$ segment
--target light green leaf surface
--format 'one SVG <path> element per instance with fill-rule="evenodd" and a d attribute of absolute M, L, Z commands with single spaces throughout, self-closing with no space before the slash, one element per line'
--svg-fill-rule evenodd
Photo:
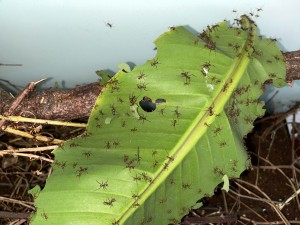
<path fill-rule="evenodd" d="M 139 224 L 164 224 L 177 223 L 202 197 L 213 195 L 214 189 L 221 182 L 225 174 L 230 178 L 235 178 L 250 165 L 243 143 L 243 138 L 252 128 L 253 121 L 264 114 L 263 104 L 257 101 L 262 91 L 262 85 L 265 80 L 272 78 L 277 85 L 284 85 L 285 67 L 281 53 L 273 41 L 257 37 L 255 24 L 245 16 L 240 19 L 243 28 L 231 28 L 224 22 L 209 28 L 200 34 L 201 40 L 183 27 L 172 28 L 156 40 L 157 54 L 155 58 L 127 73 L 120 71 L 107 83 L 96 103 L 89 120 L 86 134 L 65 143 L 63 147 L 55 151 L 55 163 L 52 175 L 48 179 L 45 188 L 39 195 L 35 203 L 38 209 L 37 213 L 33 216 L 31 224 L 71 224 L 100 225 L 124 224 L 128 225 Z M 153 103 L 159 98 L 167 101 L 155 105 L 155 110 L 144 111 L 140 106 L 149 103 L 151 98 Z"/>

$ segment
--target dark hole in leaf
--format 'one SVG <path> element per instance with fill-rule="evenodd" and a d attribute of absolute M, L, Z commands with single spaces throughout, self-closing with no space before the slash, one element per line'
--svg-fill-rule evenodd
<path fill-rule="evenodd" d="M 146 96 L 144 96 L 142 100 L 139 103 L 140 106 L 144 111 L 149 112 L 153 112 L 156 108 L 156 104 L 164 103 L 167 101 L 164 99 L 156 99 L 155 103 L 151 101 L 153 100 L 152 99 Z"/>
<path fill-rule="evenodd" d="M 167 101 L 164 99 L 156 99 L 155 103 L 159 104 L 160 103 L 165 103 Z"/>
<path fill-rule="evenodd" d="M 152 102 L 151 98 L 145 96 L 139 103 L 140 106 L 144 111 L 149 112 L 153 112 L 156 108 L 156 104 Z"/>

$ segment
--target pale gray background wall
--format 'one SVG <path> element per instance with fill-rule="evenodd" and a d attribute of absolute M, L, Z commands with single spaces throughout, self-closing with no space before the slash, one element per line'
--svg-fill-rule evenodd
<path fill-rule="evenodd" d="M 117 71 L 117 65 L 123 62 L 132 62 L 136 64 L 142 64 L 155 55 L 154 46 L 152 42 L 170 26 L 177 25 L 188 25 L 199 32 L 209 24 L 218 22 L 224 19 L 232 20 L 239 16 L 231 10 L 236 9 L 239 14 L 255 12 L 257 7 L 263 9 L 257 21 L 262 34 L 279 40 L 283 50 L 292 51 L 300 48 L 298 39 L 300 34 L 298 22 L 300 18 L 300 1 L 294 0 L 281 1 L 277 0 L 230 0 L 226 1 L 208 0 L 203 1 L 197 0 L 154 0 L 148 1 L 142 0 L 44 0 L 0 0 L 0 63 L 22 63 L 23 67 L 0 67 L 0 77 L 22 85 L 46 77 L 52 78 L 47 85 L 52 85 L 57 80 L 60 84 L 63 80 L 68 88 L 77 84 L 88 83 L 98 80 L 94 70 L 105 69 Z M 106 27 L 107 22 L 113 24 L 112 28 Z"/>

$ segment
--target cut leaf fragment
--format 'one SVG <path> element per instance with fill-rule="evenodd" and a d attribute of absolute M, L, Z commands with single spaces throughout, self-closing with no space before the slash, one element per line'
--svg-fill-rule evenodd
<path fill-rule="evenodd" d="M 63 168 L 56 164 L 44 190 L 40 194 L 35 203 L 38 209 L 32 220 L 32 224 L 41 224 L 46 221 L 42 214 L 47 213 L 47 224 L 85 224 L 120 225 L 144 224 L 151 225 L 177 223 L 202 197 L 213 195 L 214 188 L 225 179 L 227 189 L 228 179 L 237 177 L 251 165 L 244 147 L 243 138 L 253 127 L 253 121 L 264 114 L 263 104 L 257 101 L 261 93 L 261 86 L 271 73 L 276 73 L 276 80 L 284 81 L 285 67 L 281 53 L 274 43 L 258 37 L 255 23 L 245 15 L 240 20 L 241 28 L 231 27 L 225 22 L 209 27 L 197 37 L 182 27 L 174 27 L 156 40 L 157 54 L 154 59 L 147 61 L 144 65 L 135 67 L 130 73 L 120 71 L 107 83 L 98 99 L 89 119 L 87 131 L 89 136 L 79 137 L 65 143 L 62 149 L 55 150 L 55 161 L 65 161 L 67 166 Z M 150 113 L 143 112 L 139 103 L 144 96 L 151 96 L 151 99 L 167 99 L 164 103 L 156 104 L 156 109 Z M 145 88 L 138 88 L 142 74 Z M 105 118 L 115 118 L 108 124 L 104 123 Z M 106 188 L 99 188 L 99 183 L 107 184 Z M 280 59 L 268 64 L 276 56 Z M 214 88 L 206 86 L 210 83 Z"/>

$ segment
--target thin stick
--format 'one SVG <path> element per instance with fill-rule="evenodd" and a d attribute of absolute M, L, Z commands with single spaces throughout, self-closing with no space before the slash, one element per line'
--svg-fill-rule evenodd
<path fill-rule="evenodd" d="M 254 200 L 262 201 L 266 203 L 271 206 L 278 215 L 286 225 L 290 225 L 289 221 L 287 219 L 279 209 L 269 197 L 268 195 L 267 195 L 259 188 L 257 186 L 247 182 L 246 181 L 238 180 L 239 181 L 234 183 L 239 186 L 241 188 L 248 192 L 248 193 L 253 195 L 257 197 L 258 198 Z M 259 191 L 266 199 L 261 198 L 254 193 L 252 192 L 248 189 L 239 184 L 238 182 L 240 182 L 246 184 Z"/>
<path fill-rule="evenodd" d="M 47 137 L 40 135 L 32 135 L 26 132 L 18 130 L 8 127 L 2 127 L 2 130 L 6 132 L 21 136 L 27 138 L 35 139 L 39 141 L 47 142 L 55 144 L 60 144 L 64 142 L 63 140 L 52 138 Z"/>
<path fill-rule="evenodd" d="M 254 153 L 250 153 L 254 155 L 255 155 L 272 166 L 277 170 L 286 178 L 294 192 L 296 192 L 296 188 L 294 184 L 291 180 L 280 168 L 276 166 L 268 160 Z M 296 199 L 298 207 L 299 207 L 299 198 L 297 197 Z"/>
<path fill-rule="evenodd" d="M 300 189 L 297 190 L 297 191 L 284 202 L 277 205 L 280 210 L 282 210 L 282 208 L 286 205 L 293 199 L 298 195 L 300 194 Z"/>
<path fill-rule="evenodd" d="M 57 121 L 41 119 L 29 118 L 24 117 L 20 116 L 4 116 L 0 115 L 0 119 L 16 122 L 22 122 L 35 123 L 51 125 L 68 126 L 76 127 L 80 127 L 84 128 L 87 127 L 87 124 L 83 123 L 75 123 L 71 122 Z"/>
<path fill-rule="evenodd" d="M 36 155 L 32 154 L 20 153 L 13 153 L 5 152 L 3 153 L 2 151 L 1 155 L 5 155 L 8 154 L 14 156 L 22 156 L 27 157 L 31 159 L 33 158 L 41 160 L 47 161 L 51 163 L 55 162 L 54 161 L 54 160 L 46 158 L 46 157 Z"/>
<path fill-rule="evenodd" d="M 3 201 L 12 203 L 17 204 L 24 206 L 33 210 L 35 210 L 35 207 L 34 207 L 29 204 L 34 204 L 31 202 L 27 202 L 14 199 L 4 197 L 0 196 L 0 200 Z"/>
<path fill-rule="evenodd" d="M 36 147 L 34 148 L 25 148 L 13 149 L 1 150 L 0 152 L 0 156 L 2 152 L 14 153 L 27 152 L 31 152 L 44 151 L 53 150 L 59 147 L 59 145 L 53 145 L 51 146 Z"/>

